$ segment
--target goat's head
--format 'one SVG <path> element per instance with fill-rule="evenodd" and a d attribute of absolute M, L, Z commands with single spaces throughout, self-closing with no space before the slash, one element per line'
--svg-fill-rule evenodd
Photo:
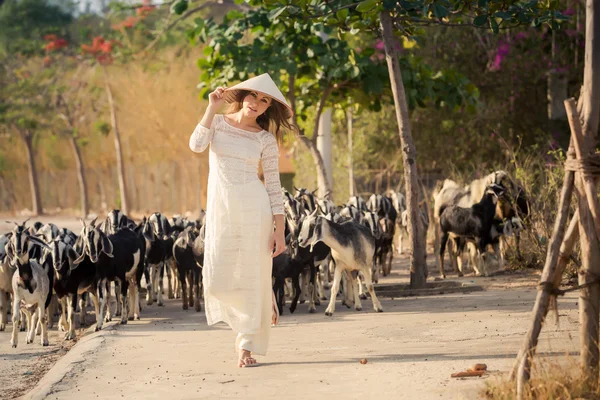
<path fill-rule="evenodd" d="M 322 225 L 325 218 L 321 217 L 317 215 L 317 209 L 314 212 L 304 218 L 301 223 L 300 232 L 298 236 L 298 245 L 301 247 L 306 247 L 310 245 L 310 250 L 312 251 L 314 247 L 322 238 Z"/>
<path fill-rule="evenodd" d="M 124 215 L 121 210 L 117 209 L 112 209 L 108 214 L 104 223 L 105 227 L 105 232 L 109 234 L 113 234 L 117 232 L 119 228 L 125 225 L 124 220 Z"/>
<path fill-rule="evenodd" d="M 31 264 L 32 260 L 28 260 L 27 262 L 22 262 L 19 258 L 15 259 L 15 264 L 18 272 L 18 276 L 17 281 L 19 286 L 24 288 L 29 291 L 32 295 L 37 287 L 37 285 L 33 276 L 33 270 Z"/>
<path fill-rule="evenodd" d="M 363 224 L 369 228 L 372 234 L 377 240 L 381 238 L 382 232 L 382 227 L 380 224 L 380 220 L 376 212 L 368 211 L 362 211 L 363 219 Z"/>
<path fill-rule="evenodd" d="M 16 225 L 11 234 L 8 242 L 5 247 L 7 256 L 10 264 L 11 264 L 15 267 L 17 258 L 21 264 L 28 263 L 31 253 L 33 253 L 37 256 L 41 256 L 41 250 L 45 248 L 49 248 L 47 244 L 40 238 L 29 233 L 24 222 L 21 226 L 15 223 Z"/>
<path fill-rule="evenodd" d="M 75 269 L 79 264 L 74 263 L 79 256 L 75 251 L 72 246 L 64 242 L 59 238 L 55 238 L 51 245 L 52 250 L 51 251 L 53 266 L 59 280 L 63 277 L 69 275 L 71 270 Z"/>
<path fill-rule="evenodd" d="M 76 265 L 82 262 L 87 255 L 93 263 L 97 263 L 101 253 L 105 254 L 109 257 L 113 258 L 113 246 L 107 235 L 96 226 L 92 225 L 95 221 L 94 219 L 90 225 L 86 225 L 82 219 L 83 228 L 80 237 L 82 244 L 79 257 L 74 262 Z"/>
<path fill-rule="evenodd" d="M 158 212 L 154 212 L 149 218 L 149 222 L 153 229 L 154 233 L 159 239 L 163 240 L 167 240 L 171 231 L 171 226 L 165 216 Z"/>
<path fill-rule="evenodd" d="M 485 192 L 484 196 L 492 195 L 493 204 L 497 204 L 498 199 L 502 197 L 504 194 L 506 190 L 506 188 L 500 185 L 494 183 L 487 186 Z"/>
<path fill-rule="evenodd" d="M 182 248 L 193 247 L 195 242 L 196 236 L 193 231 L 193 227 L 187 227 L 180 233 L 179 233 L 178 237 L 175 242 L 175 245 Z"/>

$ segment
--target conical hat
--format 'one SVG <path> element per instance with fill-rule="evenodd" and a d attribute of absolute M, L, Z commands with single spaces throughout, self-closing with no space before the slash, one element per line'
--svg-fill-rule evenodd
<path fill-rule="evenodd" d="M 293 115 L 293 111 L 283 95 L 268 73 L 264 73 L 264 74 L 251 78 L 229 88 L 225 89 L 224 96 L 225 101 L 232 104 L 236 99 L 238 90 L 242 90 L 255 91 L 271 97 L 273 99 L 284 105 L 288 111 L 286 118 L 290 119 Z"/>

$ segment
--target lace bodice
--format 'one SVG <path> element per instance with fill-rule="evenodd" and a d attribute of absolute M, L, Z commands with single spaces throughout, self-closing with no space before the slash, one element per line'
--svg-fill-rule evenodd
<path fill-rule="evenodd" d="M 202 152 L 210 145 L 209 163 L 210 167 L 210 175 L 215 174 L 221 184 L 228 186 L 234 186 L 248 183 L 252 181 L 258 180 L 258 164 L 261 159 L 262 163 L 266 190 L 268 194 L 273 215 L 284 214 L 283 201 L 278 165 L 278 147 L 276 139 L 272 134 L 264 130 L 260 132 L 251 132 L 231 125 L 225 121 L 222 115 L 215 115 L 210 129 L 198 124 L 190 137 L 189 144 L 191 150 L 198 153 Z"/>

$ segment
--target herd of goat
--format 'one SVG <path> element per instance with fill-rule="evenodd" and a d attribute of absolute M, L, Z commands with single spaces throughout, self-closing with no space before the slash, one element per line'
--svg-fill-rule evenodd
<path fill-rule="evenodd" d="M 122 324 L 141 318 L 140 290 L 143 276 L 146 286 L 146 305 L 163 305 L 163 277 L 167 275 L 167 294 L 169 298 L 181 298 L 183 308 L 194 307 L 197 312 L 201 310 L 202 284 L 202 268 L 204 260 L 204 215 L 195 221 L 177 216 L 169 219 L 157 212 L 137 223 L 118 210 L 112 210 L 103 221 L 82 222 L 82 229 L 79 235 L 50 223 L 18 224 L 10 231 L 0 236 L 0 332 L 7 328 L 9 308 L 12 316 L 12 347 L 18 346 L 18 332 L 27 330 L 27 343 L 32 343 L 39 333 L 43 347 L 48 345 L 48 328 L 52 328 L 54 315 L 60 315 L 58 326 L 68 340 L 75 338 L 75 317 L 79 305 L 79 325 L 85 326 L 89 299 L 95 308 L 96 330 L 102 329 L 103 323 L 119 316 Z M 402 253 L 402 239 L 407 234 L 408 216 L 404 195 L 389 190 L 385 195 L 373 194 L 366 202 L 361 196 L 352 196 L 345 205 L 337 206 L 326 198 L 320 199 L 306 189 L 296 189 L 294 196 L 282 188 L 284 196 L 287 250 L 273 259 L 273 291 L 282 314 L 287 293 L 291 299 L 290 312 L 294 312 L 299 301 L 308 301 L 308 312 L 315 312 L 321 300 L 326 300 L 325 289 L 331 287 L 326 315 L 333 316 L 337 294 L 342 292 L 342 304 L 359 310 L 368 290 L 375 312 L 383 311 L 374 289 L 380 272 L 385 276 L 390 273 L 394 250 Z M 504 260 L 503 241 L 512 234 L 517 237 L 530 210 L 524 193 L 503 171 L 497 171 L 464 187 L 448 179 L 434 194 L 434 222 L 441 235 L 438 251 L 441 275 L 445 276 L 443 262 L 447 242 L 453 243 L 450 259 L 460 276 L 463 272 L 462 252 L 468 253 L 475 272 L 487 274 L 486 263 L 487 247 L 492 246 L 498 259 Z M 428 211 L 423 209 L 419 220 L 425 231 L 429 225 Z"/>

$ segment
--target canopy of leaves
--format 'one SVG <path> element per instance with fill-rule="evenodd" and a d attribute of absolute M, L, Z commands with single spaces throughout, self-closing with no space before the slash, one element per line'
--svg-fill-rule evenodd
<path fill-rule="evenodd" d="M 65 34 L 68 25 L 72 20 L 71 14 L 56 5 L 51 4 L 44 0 L 6 0 L 0 7 L 0 56 L 15 54 L 31 55 L 43 53 L 44 49 L 43 43 L 44 37 L 48 34 Z"/>
<path fill-rule="evenodd" d="M 243 14 L 236 11 L 230 11 L 220 24 L 213 20 L 196 19 L 196 28 L 188 34 L 191 41 L 198 39 L 205 44 L 204 57 L 199 60 L 201 96 L 206 97 L 209 90 L 220 85 L 226 86 L 238 80 L 243 80 L 253 75 L 268 72 L 281 87 L 296 99 L 296 113 L 305 120 L 307 110 L 318 102 L 325 90 L 330 90 L 329 104 L 345 104 L 350 97 L 353 102 L 373 110 L 380 110 L 383 102 L 392 102 L 388 72 L 382 47 L 369 38 L 360 41 L 360 48 L 351 44 L 343 34 L 336 32 L 327 26 L 309 19 L 304 20 L 280 18 L 275 11 L 279 8 L 263 6 Z M 478 95 L 477 88 L 455 70 L 435 71 L 423 64 L 419 58 L 408 53 L 401 59 L 410 107 L 431 105 L 452 107 L 464 105 L 474 105 Z M 293 93 L 289 92 L 290 75 L 294 77 Z"/>
<path fill-rule="evenodd" d="M 420 26 L 437 24 L 444 25 L 469 25 L 489 29 L 497 33 L 501 29 L 509 29 L 523 24 L 537 26 L 541 24 L 548 24 L 554 29 L 558 28 L 559 23 L 568 19 L 559 9 L 560 5 L 558 0 L 544 1 L 533 0 L 529 1 L 467 0 L 458 1 L 444 0 L 363 0 L 359 2 L 352 0 L 337 0 L 324 2 L 301 0 L 264 0 L 264 3 L 275 7 L 273 14 L 296 18 L 319 18 L 327 24 L 349 30 L 355 33 L 361 30 L 379 29 L 379 13 L 384 10 L 392 12 L 397 29 L 407 35 L 416 34 Z"/>

